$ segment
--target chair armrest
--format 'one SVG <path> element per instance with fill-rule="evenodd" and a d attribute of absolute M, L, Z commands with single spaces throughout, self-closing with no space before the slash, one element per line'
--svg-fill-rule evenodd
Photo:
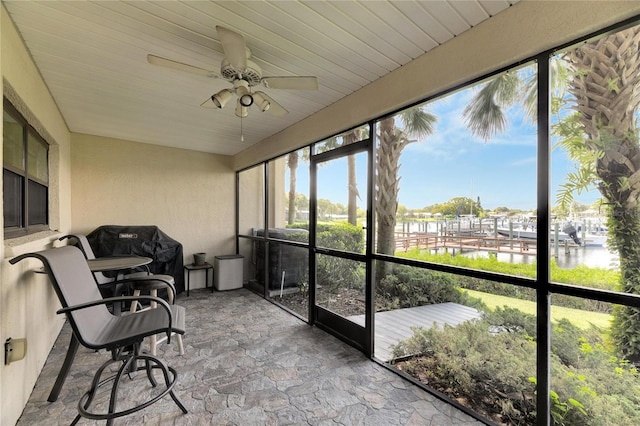
<path fill-rule="evenodd" d="M 147 276 L 152 275 L 153 275 L 151 272 L 148 264 L 145 264 L 131 269 L 133 270 L 132 274 L 145 273 L 146 273 Z M 140 271 L 137 269 L 142 268 L 146 269 L 144 271 Z M 125 277 L 128 275 L 130 274 L 126 274 Z"/>
<path fill-rule="evenodd" d="M 171 310 L 167 302 L 161 298 L 144 295 L 138 296 L 124 296 L 112 297 L 93 301 L 67 307 L 59 309 L 56 313 L 59 314 L 64 314 L 83 309 L 99 305 L 108 304 L 119 302 L 127 301 L 148 300 L 157 302 L 167 313 L 169 320 L 167 331 L 167 343 L 170 343 L 170 337 L 172 333 L 172 324 L 173 320 Z"/>
<path fill-rule="evenodd" d="M 161 282 L 167 286 L 171 292 L 173 296 L 173 304 L 175 304 L 177 294 L 174 284 L 166 280 L 159 278 L 152 274 L 151 275 L 135 277 L 129 277 L 125 276 L 124 278 L 107 283 L 99 285 L 99 287 L 103 286 L 107 286 L 119 284 L 123 284 L 132 283 L 138 281 L 152 281 Z"/>

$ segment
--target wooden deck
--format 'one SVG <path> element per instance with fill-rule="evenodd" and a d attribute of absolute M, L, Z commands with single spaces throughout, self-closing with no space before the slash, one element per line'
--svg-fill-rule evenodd
<path fill-rule="evenodd" d="M 392 360 L 391 346 L 413 335 L 412 327 L 421 326 L 427 328 L 433 327 L 434 323 L 439 326 L 448 325 L 455 326 L 472 319 L 480 318 L 480 314 L 476 309 L 455 303 L 449 302 L 411 308 L 407 308 L 377 313 L 375 315 L 375 355 L 379 360 L 388 361 Z M 364 327 L 365 323 L 365 315 L 350 316 L 348 319 Z"/>

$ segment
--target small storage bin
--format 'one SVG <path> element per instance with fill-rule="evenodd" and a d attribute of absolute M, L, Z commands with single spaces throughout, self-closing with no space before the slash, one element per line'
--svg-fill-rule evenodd
<path fill-rule="evenodd" d="M 216 290 L 220 291 L 236 289 L 242 288 L 243 284 L 243 261 L 244 257 L 241 255 L 223 255 L 214 257 L 214 286 Z"/>

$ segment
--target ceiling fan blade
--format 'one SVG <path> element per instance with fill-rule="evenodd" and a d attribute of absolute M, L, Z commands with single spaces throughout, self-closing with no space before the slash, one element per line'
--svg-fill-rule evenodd
<path fill-rule="evenodd" d="M 265 77 L 261 79 L 262 83 L 268 88 L 279 89 L 310 90 L 318 90 L 318 81 L 317 77 L 311 76 L 274 76 L 272 77 Z"/>
<path fill-rule="evenodd" d="M 288 111 L 278 103 L 265 93 L 261 93 L 264 98 L 268 101 L 269 101 L 270 105 L 268 110 L 271 114 L 275 116 L 280 117 L 284 116 L 288 114 Z"/>
<path fill-rule="evenodd" d="M 220 78 L 220 76 L 216 71 L 208 70 L 190 65 L 168 59 L 157 56 L 156 55 L 148 54 L 147 57 L 148 62 L 151 64 L 162 66 L 173 69 L 203 76 L 207 77 Z"/>
<path fill-rule="evenodd" d="M 226 57 L 230 64 L 238 71 L 244 71 L 247 67 L 247 49 L 244 37 L 240 34 L 220 26 L 215 26 Z"/>

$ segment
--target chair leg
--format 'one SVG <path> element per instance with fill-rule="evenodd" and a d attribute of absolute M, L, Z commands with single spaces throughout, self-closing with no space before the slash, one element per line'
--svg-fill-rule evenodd
<path fill-rule="evenodd" d="M 105 369 L 112 364 L 120 360 L 113 358 L 105 362 L 95 373 L 90 389 L 83 395 L 78 404 L 78 411 L 79 413 L 71 424 L 74 425 L 83 417 L 95 419 L 113 419 L 109 416 L 115 411 L 115 403 L 114 399 L 118 384 L 122 375 L 125 371 L 124 366 L 128 367 L 135 356 L 127 359 L 116 375 L 101 381 L 100 379 Z M 96 417 L 95 415 L 86 411 L 92 403 L 97 391 L 99 387 L 113 379 L 114 383 L 112 390 L 108 414 Z"/>
<path fill-rule="evenodd" d="M 157 359 L 158 364 L 158 368 L 162 370 L 167 388 L 172 389 L 168 392 L 172 398 L 184 414 L 186 414 L 189 412 L 187 410 L 173 391 L 172 388 L 177 378 L 176 372 L 173 368 L 168 366 L 161 360 Z M 171 372 L 173 375 L 173 381 L 171 381 L 167 372 Z"/>
<path fill-rule="evenodd" d="M 75 335 L 76 334 L 72 334 L 71 340 L 64 360 L 63 365 L 58 375 L 55 383 L 52 389 L 48 398 L 48 402 L 55 402 L 59 395 L 62 387 L 69 372 L 79 346 L 79 342 Z"/>
<path fill-rule="evenodd" d="M 158 355 L 157 354 L 157 350 L 158 340 L 157 335 L 149 336 L 149 353 L 154 356 Z M 176 338 L 178 346 L 179 355 L 183 356 L 185 354 L 183 342 L 182 337 L 179 333 L 174 336 Z M 168 289 L 168 300 L 169 304 L 173 304 L 174 300 L 172 292 Z M 136 312 L 138 302 L 132 302 L 130 312 L 132 313 Z M 157 298 L 157 290 L 155 289 L 150 290 L 150 295 Z M 153 309 L 157 308 L 157 302 L 150 302 L 149 308 Z M 134 297 L 139 296 L 141 292 L 137 288 L 134 292 Z"/>
<path fill-rule="evenodd" d="M 157 339 L 156 335 L 152 335 L 149 339 L 149 353 L 155 356 L 156 354 Z M 134 314 L 137 310 L 138 301 L 131 302 L 130 312 Z M 135 289 L 133 295 L 135 298 L 141 294 L 141 290 Z M 150 296 L 157 297 L 157 290 L 153 289 L 154 290 L 150 290 Z M 154 309 L 157 307 L 157 303 L 152 301 L 150 304 L 150 309 Z"/>
<path fill-rule="evenodd" d="M 177 341 L 178 345 L 179 355 L 183 356 L 185 352 L 182 337 L 182 335 L 176 333 L 175 337 Z M 169 289 L 168 291 L 168 300 L 169 304 L 173 304 L 174 303 L 174 299 L 173 294 Z"/>
<path fill-rule="evenodd" d="M 92 381 L 91 388 L 81 398 L 78 404 L 78 415 L 71 424 L 75 426 L 81 417 L 93 420 L 107 420 L 107 424 L 111 425 L 114 419 L 134 413 L 152 405 L 168 394 L 184 414 L 189 413 L 186 408 L 175 394 L 173 388 L 177 381 L 177 373 L 175 369 L 166 365 L 164 362 L 156 357 L 146 354 L 138 354 L 139 346 L 136 344 L 133 351 L 129 353 L 124 357 L 116 357 L 104 363 L 97 371 Z M 138 360 L 144 360 L 146 366 L 148 378 L 155 387 L 155 381 L 150 369 L 161 369 L 164 379 L 165 389 L 159 394 L 147 401 L 132 408 L 120 411 L 116 411 L 118 387 L 121 379 L 125 376 L 132 366 Z M 98 414 L 89 412 L 89 408 L 99 387 L 113 380 L 113 382 L 110 394 L 109 409 L 107 413 Z M 106 367 L 115 362 L 123 362 L 116 374 L 103 380 L 99 380 Z"/>
<path fill-rule="evenodd" d="M 132 356 L 128 357 L 126 361 L 122 365 L 119 369 L 116 375 L 111 391 L 109 405 L 108 413 L 112 415 L 116 413 L 117 396 L 118 388 L 121 379 L 123 375 L 129 371 L 132 364 L 136 363 L 136 356 L 135 351 Z M 107 425 L 111 425 L 113 421 L 113 418 L 109 418 L 107 421 Z"/>
<path fill-rule="evenodd" d="M 182 335 L 178 334 L 175 335 L 178 345 L 179 355 L 183 356 L 185 354 L 183 342 L 182 337 Z"/>
<path fill-rule="evenodd" d="M 152 370 L 153 368 L 151 364 L 150 360 L 146 359 L 145 362 L 145 366 L 147 374 L 148 379 L 152 385 L 152 387 L 156 387 L 157 386 L 157 382 L 153 374 Z"/>
<path fill-rule="evenodd" d="M 152 335 L 149 339 L 150 347 L 150 351 L 151 355 L 156 356 L 157 350 L 156 348 L 157 344 L 157 335 Z M 157 307 L 157 302 L 151 300 L 150 304 L 150 308 L 152 309 L 156 309 Z M 157 290 L 153 288 L 150 292 L 150 296 L 157 297 Z"/>
<path fill-rule="evenodd" d="M 138 303 L 137 301 L 133 301 L 131 304 L 130 308 L 130 312 L 132 313 L 136 312 Z M 135 297 L 137 297 L 141 294 L 140 290 L 135 289 L 133 295 Z"/>

